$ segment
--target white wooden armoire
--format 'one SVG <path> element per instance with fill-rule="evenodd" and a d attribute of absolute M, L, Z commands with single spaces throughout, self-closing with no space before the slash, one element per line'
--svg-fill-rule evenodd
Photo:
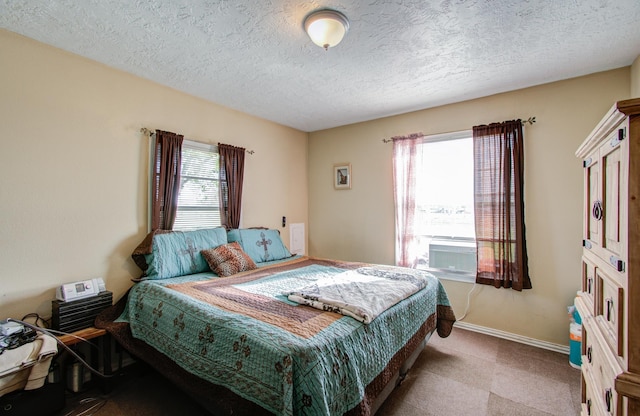
<path fill-rule="evenodd" d="M 575 302 L 583 321 L 582 348 L 582 415 L 617 416 L 640 415 L 640 98 L 616 102 L 575 153 L 581 159 L 584 170 L 584 196 L 583 213 L 584 219 L 582 267 L 582 288 Z"/>

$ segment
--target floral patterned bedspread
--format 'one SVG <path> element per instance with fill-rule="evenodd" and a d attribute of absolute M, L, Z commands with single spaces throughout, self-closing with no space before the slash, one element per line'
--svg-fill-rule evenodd
<path fill-rule="evenodd" d="M 368 325 L 346 316 L 301 305 L 286 299 L 286 291 L 347 271 L 374 265 L 301 257 L 292 260 L 225 278 L 177 278 L 140 282 L 131 289 L 123 319 L 129 322 L 133 336 L 144 341 L 171 358 L 186 370 L 208 381 L 225 386 L 246 399 L 251 400 L 272 413 L 282 415 L 341 415 L 358 407 L 360 414 L 366 414 L 371 398 L 376 396 L 408 355 L 407 348 L 416 346 L 430 332 L 437 329 L 440 336 L 448 336 L 455 319 L 443 287 L 435 277 L 429 277 L 422 289 L 383 312 Z"/>

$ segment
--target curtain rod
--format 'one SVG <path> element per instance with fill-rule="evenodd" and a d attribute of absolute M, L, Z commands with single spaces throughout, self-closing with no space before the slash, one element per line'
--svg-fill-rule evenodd
<path fill-rule="evenodd" d="M 153 135 L 155 135 L 155 132 L 145 127 L 142 127 L 139 131 L 149 138 Z M 256 151 L 250 150 L 246 150 L 245 148 L 245 152 L 251 154 L 252 156 L 255 152 Z"/>
<path fill-rule="evenodd" d="M 525 120 L 521 120 L 521 123 L 524 125 L 528 123 L 532 125 L 533 124 L 536 122 L 536 117 L 534 116 L 532 117 L 530 117 Z M 393 141 L 393 139 L 384 139 L 383 137 L 382 142 L 384 143 L 388 143 Z"/>

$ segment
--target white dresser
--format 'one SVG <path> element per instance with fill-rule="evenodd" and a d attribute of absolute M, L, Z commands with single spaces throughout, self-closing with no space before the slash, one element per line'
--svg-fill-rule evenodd
<path fill-rule="evenodd" d="M 619 416 L 640 415 L 640 98 L 616 102 L 575 153 L 584 166 L 584 195 L 583 214 L 584 218 L 582 272 L 582 289 L 575 301 L 583 322 L 582 349 L 582 415 Z"/>

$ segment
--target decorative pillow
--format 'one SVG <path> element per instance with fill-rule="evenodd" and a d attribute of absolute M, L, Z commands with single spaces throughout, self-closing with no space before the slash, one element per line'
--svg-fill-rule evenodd
<path fill-rule="evenodd" d="M 229 231 L 228 236 L 229 241 L 237 241 L 248 255 L 252 258 L 255 263 L 267 262 L 293 257 L 282 241 L 280 234 L 278 230 L 268 229 L 238 229 Z"/>
<path fill-rule="evenodd" d="M 209 271 L 209 266 L 200 253 L 201 250 L 221 245 L 227 243 L 226 229 L 219 227 L 217 228 L 181 232 L 177 231 L 153 235 L 150 250 L 148 249 L 143 253 L 144 261 L 135 261 L 143 270 L 146 279 L 162 279 Z"/>
<path fill-rule="evenodd" d="M 234 242 L 228 244 L 222 245 L 214 248 L 201 251 L 202 256 L 208 264 L 212 271 L 222 277 L 226 277 L 244 271 L 257 269 L 256 265 L 249 255 L 243 251 L 239 243 Z"/>
<path fill-rule="evenodd" d="M 238 229 L 229 229 L 227 233 L 227 239 L 229 243 L 240 241 L 240 230 Z"/>

